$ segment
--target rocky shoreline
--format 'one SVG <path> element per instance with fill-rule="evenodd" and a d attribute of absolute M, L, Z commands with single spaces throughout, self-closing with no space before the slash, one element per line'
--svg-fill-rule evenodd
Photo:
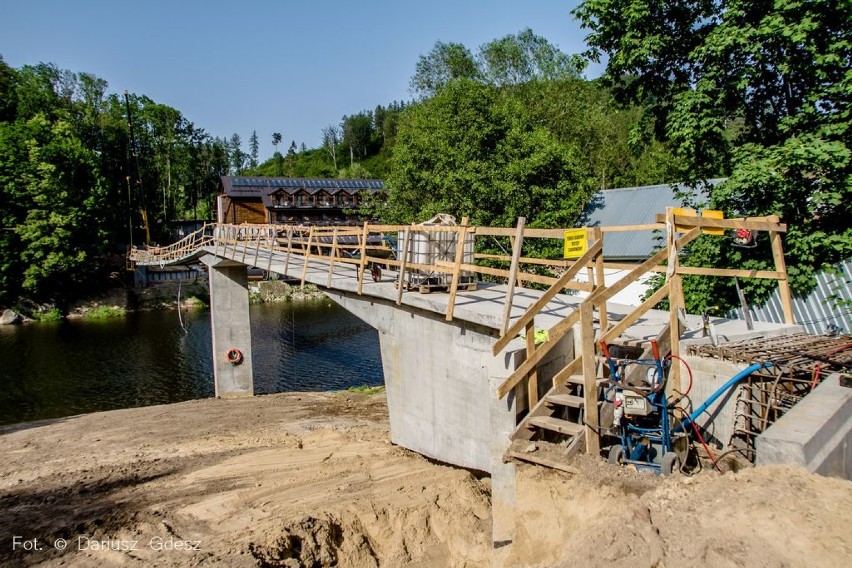
<path fill-rule="evenodd" d="M 156 310 L 206 308 L 209 304 L 209 290 L 206 280 L 186 284 L 160 283 L 141 290 L 126 288 L 117 288 L 106 291 L 94 297 L 76 302 L 71 306 L 66 314 L 61 314 L 54 305 L 47 304 L 41 305 L 27 302 L 22 306 L 15 308 L 0 308 L 0 325 L 13 325 L 44 321 L 54 321 L 65 318 L 70 319 L 106 319 L 112 317 L 121 317 L 127 313 Z M 324 297 L 323 293 L 314 285 L 306 284 L 304 288 L 281 281 L 272 281 L 249 282 L 249 295 L 250 303 L 267 303 L 312 301 Z"/>

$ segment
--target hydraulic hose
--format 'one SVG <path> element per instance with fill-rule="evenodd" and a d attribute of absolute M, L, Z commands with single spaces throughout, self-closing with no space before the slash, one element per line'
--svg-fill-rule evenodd
<path fill-rule="evenodd" d="M 771 367 L 774 363 L 768 362 L 753 364 L 746 368 L 730 379 L 721 387 L 716 391 L 701 405 L 695 410 L 680 424 L 675 428 L 674 432 L 683 430 L 690 424 L 694 422 L 711 405 L 720 397 L 742 380 L 758 370 Z"/>

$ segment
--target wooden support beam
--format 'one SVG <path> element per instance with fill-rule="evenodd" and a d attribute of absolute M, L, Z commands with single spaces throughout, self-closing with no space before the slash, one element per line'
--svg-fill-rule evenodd
<path fill-rule="evenodd" d="M 680 337 L 682 329 L 680 322 L 679 314 L 680 310 L 684 308 L 684 300 L 683 296 L 681 276 L 676 273 L 670 280 L 668 284 L 669 290 L 669 317 L 670 351 L 673 356 L 680 356 Z M 681 393 L 681 370 L 682 366 L 679 364 L 673 364 L 670 371 L 668 387 Z"/>
<path fill-rule="evenodd" d="M 502 331 L 504 335 L 508 328 L 514 293 L 514 289 L 517 279 L 517 272 L 523 244 L 523 240 L 525 221 L 525 217 L 519 217 L 514 237 L 513 252 L 508 281 L 502 321 Z"/>
<path fill-rule="evenodd" d="M 604 258 L 603 251 L 603 233 L 600 227 L 594 227 L 592 230 L 592 239 L 594 243 L 601 242 L 601 253 L 596 256 L 595 261 L 595 289 L 606 288 L 604 267 L 603 262 Z M 605 330 L 608 325 L 608 318 L 606 300 L 603 300 L 598 307 L 599 311 L 599 320 L 601 330 Z"/>
<path fill-rule="evenodd" d="M 665 298 L 668 295 L 669 287 L 664 285 L 632 312 L 620 320 L 611 328 L 604 333 L 600 339 L 607 343 L 618 337 L 648 311 Z M 570 363 L 553 377 L 553 385 L 562 384 L 567 381 L 570 376 L 577 373 L 582 364 L 582 356 L 579 356 Z"/>
<path fill-rule="evenodd" d="M 535 316 L 538 313 L 562 290 L 569 281 L 601 251 L 602 247 L 602 242 L 595 242 L 584 255 L 573 264 L 571 268 L 562 275 L 551 288 L 544 292 L 544 294 L 532 305 L 524 313 L 497 341 L 494 345 L 492 351 L 496 356 Z"/>
<path fill-rule="evenodd" d="M 746 278 L 779 280 L 786 279 L 786 274 L 782 272 L 761 270 L 734 269 L 695 267 L 678 265 L 677 273 L 683 275 L 697 275 L 702 276 Z M 636 264 L 624 263 L 611 263 L 605 262 L 603 267 L 607 268 L 621 270 L 630 270 L 636 267 Z M 659 265 L 649 269 L 649 271 L 664 273 L 667 271 L 667 266 Z"/>
<path fill-rule="evenodd" d="M 580 314 L 582 361 L 584 383 L 583 388 L 586 453 L 597 456 L 600 450 L 598 405 L 597 370 L 595 353 L 596 348 L 593 311 L 595 306 L 590 302 L 583 302 L 580 307 Z"/>
<path fill-rule="evenodd" d="M 314 228 L 312 225 L 309 230 L 308 242 L 307 243 L 307 248 L 304 252 L 303 257 L 303 268 L 301 277 L 300 288 L 304 289 L 305 282 L 308 268 L 309 261 L 311 256 L 311 243 L 313 238 Z"/>
<path fill-rule="evenodd" d="M 596 291 L 591 294 L 588 300 L 596 304 L 606 301 L 632 283 L 639 277 L 664 260 L 668 257 L 668 249 L 662 249 L 645 261 L 637 266 L 629 273 L 613 285 L 602 290 Z M 700 228 L 695 227 L 675 241 L 679 250 L 700 235 Z"/>
<path fill-rule="evenodd" d="M 409 247 L 411 231 L 409 230 L 404 232 L 403 242 L 401 252 L 402 255 L 399 273 L 396 304 L 401 306 L 402 300 L 402 296 L 406 285 L 405 278 L 409 253 Z"/>
<path fill-rule="evenodd" d="M 528 396 L 528 406 L 530 410 L 538 403 L 538 374 L 536 369 L 533 369 L 528 376 L 527 392 Z M 526 326 L 526 356 L 530 358 L 535 350 L 535 329 L 534 320 L 531 319 Z"/>
<path fill-rule="evenodd" d="M 569 267 L 575 262 L 570 260 L 524 257 L 519 258 L 519 264 L 529 264 L 553 267 Z M 491 260 L 509 263 L 511 262 L 511 256 L 481 253 L 477 253 L 473 256 L 475 260 Z"/>
<path fill-rule="evenodd" d="M 258 231 L 257 238 L 256 248 L 255 252 L 253 264 L 252 266 L 257 266 L 258 260 L 261 241 L 261 237 L 262 233 Z"/>
<path fill-rule="evenodd" d="M 369 227 L 368 222 L 364 222 L 360 245 L 360 259 L 358 277 L 357 295 L 362 295 L 363 288 L 364 274 L 367 260 L 366 249 L 369 232 Z"/>
<path fill-rule="evenodd" d="M 283 271 L 285 276 L 287 275 L 289 267 L 290 258 L 292 250 L 293 238 L 293 229 L 288 227 L 287 236 L 287 250 L 286 252 L 284 269 Z M 271 255 L 270 257 L 270 264 L 271 262 Z"/>
<path fill-rule="evenodd" d="M 539 346 L 535 351 L 532 356 L 527 358 L 497 389 L 498 399 L 502 399 L 522 380 L 528 375 L 557 343 L 580 319 L 580 314 L 579 309 L 574 309 L 565 319 L 551 327 L 548 331 L 548 340 Z"/>
<path fill-rule="evenodd" d="M 776 217 L 739 218 L 725 219 L 717 219 L 702 217 L 697 217 L 678 215 L 674 215 L 674 220 L 676 224 L 682 226 L 708 228 L 735 229 L 745 229 L 749 230 L 783 232 L 787 231 L 786 225 L 778 222 Z M 665 223 L 665 214 L 656 214 L 656 220 L 661 223 Z"/>
<path fill-rule="evenodd" d="M 773 231 L 770 234 L 770 240 L 776 271 L 785 274 L 785 278 L 779 280 L 779 289 L 785 323 L 790 324 L 795 324 L 795 319 L 793 311 L 791 292 L 788 280 L 786 278 L 787 270 L 783 252 L 783 248 L 780 233 Z"/>
<path fill-rule="evenodd" d="M 331 249 L 329 255 L 329 263 L 327 281 L 327 287 L 331 288 L 333 276 L 333 268 L 336 255 L 337 257 L 338 236 L 338 232 L 337 228 L 335 228 L 332 235 L 332 244 Z"/>
<path fill-rule="evenodd" d="M 456 298 L 464 252 L 465 239 L 467 234 L 469 218 L 463 217 L 460 227 L 456 229 L 457 237 L 456 249 L 449 294 L 447 309 L 445 317 L 446 321 L 452 321 L 453 317 Z"/>

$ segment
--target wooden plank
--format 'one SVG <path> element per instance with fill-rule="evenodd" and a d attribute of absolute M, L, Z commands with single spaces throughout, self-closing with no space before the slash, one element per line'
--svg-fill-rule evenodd
<path fill-rule="evenodd" d="M 770 233 L 770 241 L 775 264 L 776 271 L 785 274 L 785 278 L 779 280 L 779 290 L 782 303 L 782 310 L 784 315 L 785 323 L 790 324 L 795 324 L 790 287 L 786 275 L 787 270 L 783 252 L 783 248 L 780 234 L 774 231 Z"/>
<path fill-rule="evenodd" d="M 364 221 L 363 230 L 361 237 L 360 248 L 360 259 L 358 277 L 357 295 L 363 295 L 363 290 L 364 274 L 367 260 L 366 259 L 366 246 L 369 234 L 368 229 L 368 222 Z"/>
<path fill-rule="evenodd" d="M 404 237 L 401 251 L 402 255 L 400 267 L 398 284 L 396 304 L 401 306 L 403 292 L 405 288 L 405 277 L 409 253 L 409 247 L 411 230 L 404 232 Z"/>
<path fill-rule="evenodd" d="M 571 260 L 524 257 L 519 258 L 519 264 L 529 264 L 545 266 L 569 267 L 575 263 Z M 479 260 L 491 260 L 510 263 L 511 261 L 511 257 L 503 255 L 479 253 L 474 255 L 474 259 Z"/>
<path fill-rule="evenodd" d="M 261 241 L 261 233 L 258 233 L 257 241 L 254 259 L 252 266 L 258 267 L 257 266 L 258 260 Z"/>
<path fill-rule="evenodd" d="M 303 267 L 300 286 L 303 290 L 305 284 L 306 276 L 308 268 L 308 264 L 311 256 L 311 243 L 313 236 L 314 227 L 312 225 L 309 230 L 308 242 L 307 243 L 307 248 L 304 253 L 303 260 Z"/>
<path fill-rule="evenodd" d="M 461 225 L 457 230 L 457 243 L 451 280 L 449 294 L 447 309 L 445 317 L 445 321 L 452 321 L 454 313 L 455 302 L 460 278 L 461 266 L 464 252 L 465 240 L 468 230 L 467 225 L 469 221 L 468 217 L 463 217 Z"/>
<path fill-rule="evenodd" d="M 564 239 L 564 229 L 532 229 L 528 228 L 524 230 L 524 238 L 537 238 L 560 239 Z M 474 231 L 477 236 L 492 236 L 515 237 L 517 234 L 517 228 L 487 227 L 476 227 Z"/>
<path fill-rule="evenodd" d="M 514 293 L 514 289 L 517 279 L 518 268 L 522 250 L 525 221 L 525 217 L 519 217 L 514 238 L 512 259 L 510 268 L 502 320 L 502 331 L 504 335 L 508 329 Z"/>
<path fill-rule="evenodd" d="M 524 452 L 512 449 L 508 449 L 506 455 L 511 458 L 535 464 L 573 474 L 580 474 L 580 471 L 572 467 L 555 460 L 529 452 Z"/>
<path fill-rule="evenodd" d="M 786 278 L 786 274 L 775 271 L 735 269 L 713 268 L 684 266 L 678 265 L 677 274 L 686 275 L 695 275 L 721 277 L 731 277 L 780 280 Z M 636 267 L 636 264 L 626 263 L 616 263 L 604 262 L 604 268 L 623 270 L 630 270 Z M 661 273 L 666 273 L 667 267 L 662 265 L 658 265 L 648 270 Z"/>
<path fill-rule="evenodd" d="M 558 342 L 565 333 L 574 325 L 579 321 L 580 315 L 579 310 L 574 310 L 571 314 L 548 330 L 548 340 L 537 348 L 532 356 L 527 358 L 497 389 L 498 399 L 502 399 L 529 373 Z"/>
<path fill-rule="evenodd" d="M 585 398 L 569 394 L 547 394 L 545 397 L 545 402 L 549 404 L 554 404 L 574 408 L 582 408 L 585 403 L 584 399 Z"/>
<path fill-rule="evenodd" d="M 591 455 L 597 456 L 600 450 L 598 405 L 597 404 L 598 395 L 597 382 L 597 369 L 595 356 L 596 350 L 594 322 L 593 315 L 594 305 L 587 301 L 580 305 L 581 345 L 583 362 L 582 362 L 584 381 L 583 391 L 586 452 Z"/>
<path fill-rule="evenodd" d="M 787 228 L 785 224 L 772 221 L 765 217 L 746 218 L 719 219 L 674 215 L 674 222 L 678 225 L 692 227 L 732 229 L 742 229 L 763 231 L 786 232 Z M 661 223 L 665 222 L 665 214 L 656 214 L 656 220 Z"/>
<path fill-rule="evenodd" d="M 285 276 L 288 276 L 289 263 L 292 250 L 292 239 L 293 229 L 288 227 L 287 234 L 287 248 L 285 258 L 284 270 L 283 271 Z M 270 253 L 270 269 L 271 267 L 271 255 Z"/>
<path fill-rule="evenodd" d="M 337 242 L 338 238 L 337 229 L 336 227 L 333 232 L 332 239 L 332 246 L 329 255 L 329 263 L 327 281 L 327 287 L 331 288 L 333 276 L 333 268 L 335 260 L 337 253 Z"/>
<path fill-rule="evenodd" d="M 596 256 L 595 263 L 596 288 L 606 288 L 603 260 L 604 255 L 602 253 Z M 606 299 L 598 306 L 599 312 L 599 320 L 601 330 L 606 330 L 608 323 L 608 319 Z M 594 242 L 601 241 L 601 247 L 603 247 L 603 234 L 600 227 L 594 227 L 592 231 L 592 237 Z"/>
<path fill-rule="evenodd" d="M 661 230 L 665 229 L 665 225 L 660 223 L 652 223 L 648 224 L 627 225 L 596 227 L 601 229 L 601 231 L 605 233 L 610 232 L 627 232 L 649 230 Z"/>
<path fill-rule="evenodd" d="M 531 410 L 539 401 L 538 394 L 538 374 L 535 367 L 528 376 L 527 390 L 528 398 L 528 406 Z M 526 353 L 527 357 L 531 357 L 535 349 L 535 329 L 534 320 L 530 320 L 526 327 Z"/>
<path fill-rule="evenodd" d="M 561 291 L 592 258 L 602 250 L 602 242 L 595 242 L 582 257 L 578 260 L 533 304 L 525 312 L 497 341 L 492 348 L 493 355 L 497 355 L 527 324 L 538 313 Z"/>
<path fill-rule="evenodd" d="M 669 293 L 669 313 L 670 351 L 673 356 L 680 356 L 680 341 L 681 327 L 680 323 L 679 312 L 684 306 L 681 276 L 676 273 L 670 280 L 668 284 L 670 288 Z M 669 374 L 668 388 L 681 392 L 681 364 L 673 364 Z"/>
<path fill-rule="evenodd" d="M 668 257 L 668 249 L 663 249 L 636 267 L 629 273 L 613 285 L 602 290 L 596 291 L 589 296 L 588 301 L 598 304 L 606 301 L 632 283 L 640 276 L 648 272 L 650 268 L 658 264 Z M 700 228 L 696 227 L 680 237 L 676 242 L 678 250 L 696 238 L 700 235 Z"/>
<path fill-rule="evenodd" d="M 553 417 L 546 416 L 532 417 L 528 423 L 529 425 L 566 435 L 573 436 L 583 433 L 583 426 L 575 423 Z"/>

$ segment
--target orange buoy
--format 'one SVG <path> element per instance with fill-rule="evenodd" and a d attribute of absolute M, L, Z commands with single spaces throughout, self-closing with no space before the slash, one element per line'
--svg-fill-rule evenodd
<path fill-rule="evenodd" d="M 233 365 L 240 365 L 243 361 L 243 355 L 240 350 L 235 348 L 231 348 L 226 355 L 227 361 Z"/>

